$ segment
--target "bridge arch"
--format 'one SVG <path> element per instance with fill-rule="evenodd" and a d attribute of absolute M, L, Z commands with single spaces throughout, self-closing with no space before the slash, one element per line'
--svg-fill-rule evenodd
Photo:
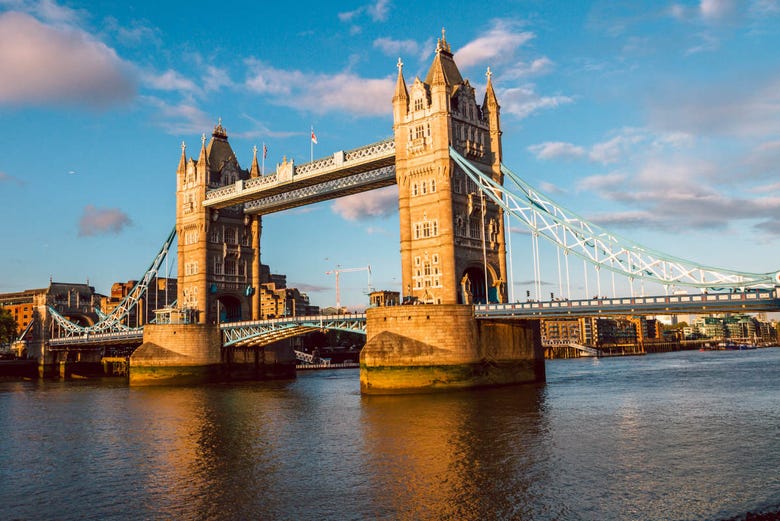
<path fill-rule="evenodd" d="M 217 311 L 220 323 L 235 322 L 242 320 L 242 308 L 241 301 L 237 298 L 231 295 L 223 295 L 216 298 Z"/>
<path fill-rule="evenodd" d="M 486 286 L 485 279 L 485 266 L 477 264 L 471 264 L 462 272 L 460 280 L 460 291 L 458 297 L 458 304 L 485 304 L 489 302 L 499 302 L 498 296 L 503 289 L 499 287 L 500 281 L 496 271 L 491 265 L 487 265 L 487 283 L 488 296 L 485 295 Z"/>

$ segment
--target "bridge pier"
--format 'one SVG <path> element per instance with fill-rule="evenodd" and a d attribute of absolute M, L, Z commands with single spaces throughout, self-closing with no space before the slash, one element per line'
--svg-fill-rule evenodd
<path fill-rule="evenodd" d="M 367 311 L 367 342 L 360 355 L 361 392 L 365 394 L 395 394 L 475 388 L 522 383 L 542 382 L 545 378 L 544 359 L 538 320 L 477 320 L 471 305 L 415 305 L 372 308 Z"/>
<path fill-rule="evenodd" d="M 286 346 L 268 347 L 261 352 L 223 348 L 221 332 L 218 325 L 189 323 L 185 324 L 147 324 L 144 329 L 144 343 L 130 356 L 129 371 L 129 385 L 199 384 L 214 381 L 295 377 L 295 358 L 292 349 Z"/>

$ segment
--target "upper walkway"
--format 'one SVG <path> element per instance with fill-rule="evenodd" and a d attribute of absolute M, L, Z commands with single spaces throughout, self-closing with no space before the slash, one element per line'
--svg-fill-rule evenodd
<path fill-rule="evenodd" d="M 395 184 L 395 141 L 391 138 L 347 151 L 339 151 L 329 156 L 296 166 L 292 161 L 281 163 L 276 172 L 263 176 L 237 181 L 233 184 L 208 191 L 203 206 L 216 209 L 245 204 L 246 213 L 266 214 Z"/>

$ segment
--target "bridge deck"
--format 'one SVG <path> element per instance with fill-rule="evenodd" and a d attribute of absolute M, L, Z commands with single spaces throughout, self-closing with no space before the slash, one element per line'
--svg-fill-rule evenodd
<path fill-rule="evenodd" d="M 290 172 L 279 171 L 268 175 L 245 180 L 240 180 L 233 184 L 208 191 L 203 206 L 217 209 L 275 196 L 303 189 L 395 165 L 395 141 L 391 138 L 346 152 L 340 151 L 324 158 L 292 167 Z"/>

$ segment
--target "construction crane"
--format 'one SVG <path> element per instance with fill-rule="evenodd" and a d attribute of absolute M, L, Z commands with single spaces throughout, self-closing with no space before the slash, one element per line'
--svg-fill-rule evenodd
<path fill-rule="evenodd" d="M 368 271 L 368 292 L 372 291 L 371 290 L 371 270 L 370 265 L 363 267 L 347 268 L 343 268 L 339 265 L 337 265 L 336 269 L 325 272 L 326 276 L 327 275 L 335 274 L 336 288 L 336 306 L 337 310 L 341 310 L 340 301 L 340 274 L 348 272 Z"/>

